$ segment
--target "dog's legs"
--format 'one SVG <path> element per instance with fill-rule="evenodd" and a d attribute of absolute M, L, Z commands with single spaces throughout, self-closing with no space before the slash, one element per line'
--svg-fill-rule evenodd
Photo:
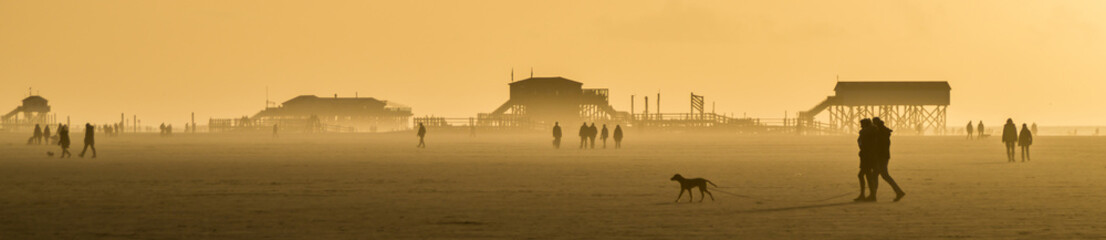
<path fill-rule="evenodd" d="M 705 193 L 710 196 L 710 198 L 713 200 L 711 201 L 715 201 L 714 197 L 713 199 L 713 194 L 706 189 L 707 188 L 702 188 L 701 190 L 701 194 L 704 193 Z M 705 196 L 704 197 L 705 199 Z"/>
<path fill-rule="evenodd" d="M 685 190 L 681 188 L 680 192 L 678 196 L 678 197 L 675 202 L 677 202 L 678 203 L 680 199 L 681 198 L 684 191 Z"/>
<path fill-rule="evenodd" d="M 689 188 L 687 189 L 689 197 L 689 201 L 687 202 L 693 202 L 693 195 L 692 188 Z"/>

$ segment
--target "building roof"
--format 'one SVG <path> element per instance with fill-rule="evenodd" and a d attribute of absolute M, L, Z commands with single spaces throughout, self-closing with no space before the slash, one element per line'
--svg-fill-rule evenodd
<path fill-rule="evenodd" d="M 378 104 L 382 104 L 386 102 L 384 101 L 369 97 L 361 98 L 362 97 L 352 98 L 347 97 L 343 98 L 339 98 L 335 97 L 329 98 L 323 98 L 313 95 L 301 95 L 286 101 L 281 104 L 296 103 L 302 102 L 325 103 L 361 103 Z"/>
<path fill-rule="evenodd" d="M 33 95 L 21 100 L 25 102 L 30 101 L 47 101 L 46 99 L 38 95 Z"/>
<path fill-rule="evenodd" d="M 342 98 L 334 97 L 320 97 L 313 95 L 301 95 L 284 102 L 278 107 L 269 107 L 254 115 L 254 117 L 285 116 L 310 116 L 314 115 L 323 116 L 371 116 L 375 115 L 388 116 L 411 116 L 410 108 L 398 104 L 369 97 Z"/>
<path fill-rule="evenodd" d="M 557 77 L 533 77 L 510 83 L 510 85 L 523 84 L 569 84 L 582 85 L 583 83 L 564 78 L 559 76 Z"/>
<path fill-rule="evenodd" d="M 868 82 L 838 82 L 833 90 L 840 91 L 844 90 L 849 91 L 875 91 L 898 90 L 929 90 L 946 91 L 951 90 L 951 88 L 947 81 L 872 81 Z"/>

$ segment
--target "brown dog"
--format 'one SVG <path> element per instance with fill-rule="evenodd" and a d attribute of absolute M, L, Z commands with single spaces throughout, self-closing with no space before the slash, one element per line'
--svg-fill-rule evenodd
<path fill-rule="evenodd" d="M 706 185 L 708 183 L 713 186 L 718 187 L 710 181 L 702 178 L 698 178 L 690 179 L 685 178 L 679 174 L 675 174 L 670 180 L 679 182 L 681 186 L 681 190 L 676 202 L 678 202 L 682 195 L 685 190 L 689 193 L 689 202 L 693 201 L 693 195 L 692 188 L 698 187 L 701 193 L 701 198 L 700 202 L 702 202 L 705 197 L 709 195 L 713 202 L 714 200 L 713 195 L 707 190 Z"/>

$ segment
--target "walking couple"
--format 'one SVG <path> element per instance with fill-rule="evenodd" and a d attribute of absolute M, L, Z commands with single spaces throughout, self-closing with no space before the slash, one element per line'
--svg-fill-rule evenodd
<path fill-rule="evenodd" d="M 895 203 L 905 197 L 905 192 L 900 188 L 889 174 L 887 169 L 890 157 L 890 137 L 892 130 L 886 127 L 883 121 L 880 118 L 876 117 L 871 119 L 863 119 L 860 121 L 861 129 L 857 140 L 860 150 L 859 154 L 860 160 L 860 170 L 857 176 L 859 181 L 860 189 L 860 195 L 853 201 L 862 202 L 875 202 L 879 183 L 878 178 L 881 177 L 891 186 L 896 193 Z M 866 182 L 868 190 L 870 195 L 865 196 L 865 187 Z"/>

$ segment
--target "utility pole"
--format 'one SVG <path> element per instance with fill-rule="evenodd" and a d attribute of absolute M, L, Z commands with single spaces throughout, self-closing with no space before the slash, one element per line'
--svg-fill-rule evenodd
<path fill-rule="evenodd" d="M 132 116 L 133 124 L 133 132 L 137 133 L 138 123 L 137 116 L 136 114 Z"/>
<path fill-rule="evenodd" d="M 656 109 L 657 109 L 656 113 L 658 116 L 658 118 L 661 118 L 662 114 L 660 107 L 661 101 L 659 90 L 657 94 L 656 105 Z"/>

